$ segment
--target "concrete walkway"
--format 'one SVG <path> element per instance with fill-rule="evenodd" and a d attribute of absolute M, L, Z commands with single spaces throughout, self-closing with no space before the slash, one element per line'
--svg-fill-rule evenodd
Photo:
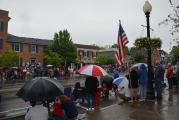
<path fill-rule="evenodd" d="M 163 99 L 160 101 L 153 100 L 155 101 L 136 102 L 133 106 L 131 103 L 125 103 L 121 105 L 115 104 L 112 105 L 95 111 L 87 114 L 87 120 L 179 120 L 179 90 L 173 91 L 171 91 L 165 90 L 163 94 Z"/>

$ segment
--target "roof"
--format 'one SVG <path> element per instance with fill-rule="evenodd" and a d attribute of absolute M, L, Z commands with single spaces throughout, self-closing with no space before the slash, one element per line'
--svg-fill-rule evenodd
<path fill-rule="evenodd" d="M 0 12 L 7 12 L 8 14 L 8 11 L 0 9 Z"/>
<path fill-rule="evenodd" d="M 109 48 L 107 49 L 99 50 L 99 52 L 114 52 L 112 51 L 116 52 L 117 50 L 117 48 Z"/>
<path fill-rule="evenodd" d="M 159 53 L 162 54 L 167 55 L 168 53 L 163 50 L 159 50 Z"/>
<path fill-rule="evenodd" d="M 10 34 L 8 34 L 8 40 L 9 42 L 18 43 L 32 44 L 41 45 L 49 45 L 52 41 L 53 43 L 53 40 L 41 39 L 37 38 L 33 38 L 21 37 Z M 99 47 L 98 47 L 94 45 L 88 45 L 76 44 L 74 45 L 78 48 L 93 49 L 99 50 Z"/>
<path fill-rule="evenodd" d="M 42 39 L 34 38 L 21 37 L 15 36 L 11 34 L 8 34 L 8 41 L 10 42 L 14 42 L 23 43 L 30 44 L 45 45 L 49 45 L 53 40 Z"/>
<path fill-rule="evenodd" d="M 100 50 L 99 49 L 99 47 L 94 45 L 87 45 L 79 44 L 75 44 L 76 47 L 79 48 L 92 49 Z"/>

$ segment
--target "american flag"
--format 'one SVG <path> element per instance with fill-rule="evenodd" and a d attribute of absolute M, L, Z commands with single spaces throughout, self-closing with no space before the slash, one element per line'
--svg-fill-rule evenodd
<path fill-rule="evenodd" d="M 115 55 L 115 59 L 118 64 L 121 65 L 123 64 L 125 57 L 125 45 L 129 42 L 125 33 L 121 25 L 121 23 L 119 23 L 118 39 L 117 42 L 117 53 Z"/>

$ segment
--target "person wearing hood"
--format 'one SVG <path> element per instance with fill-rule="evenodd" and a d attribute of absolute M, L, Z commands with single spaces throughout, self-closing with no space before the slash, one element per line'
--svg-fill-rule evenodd
<path fill-rule="evenodd" d="M 139 89 L 140 97 L 140 101 L 144 101 L 146 98 L 147 94 L 147 90 L 148 76 L 148 72 L 146 67 L 143 63 L 142 65 L 141 63 L 140 68 L 138 71 L 139 83 Z"/>
<path fill-rule="evenodd" d="M 157 63 L 156 66 L 154 74 L 155 78 L 155 89 L 157 94 L 157 98 L 159 101 L 162 97 L 162 82 L 164 78 L 164 75 L 165 71 L 161 64 L 159 63 Z"/>

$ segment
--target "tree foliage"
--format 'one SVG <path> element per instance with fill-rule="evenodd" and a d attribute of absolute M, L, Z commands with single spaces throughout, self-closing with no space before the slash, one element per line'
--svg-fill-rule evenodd
<path fill-rule="evenodd" d="M 99 55 L 98 57 L 97 55 L 96 61 L 99 65 L 103 65 L 114 64 L 114 59 L 107 57 L 103 55 Z"/>
<path fill-rule="evenodd" d="M 117 44 L 114 44 L 110 47 L 113 48 L 117 48 Z"/>
<path fill-rule="evenodd" d="M 54 40 L 52 44 L 50 46 L 49 44 L 48 51 L 50 51 L 47 53 L 51 54 L 50 52 L 53 52 L 52 54 L 55 54 L 57 59 L 61 58 L 60 59 L 62 60 L 62 64 L 64 64 L 68 65 L 72 62 L 75 62 L 77 56 L 77 52 L 76 48 L 73 43 L 72 40 L 72 39 L 69 32 L 66 30 L 62 30 L 64 31 L 61 31 L 57 33 L 54 34 Z M 53 56 L 49 55 L 47 56 L 51 57 Z M 57 52 L 58 56 L 56 54 Z"/>
<path fill-rule="evenodd" d="M 172 54 L 174 60 L 179 60 L 179 45 L 175 46 L 174 45 L 171 51 L 171 55 Z"/>
<path fill-rule="evenodd" d="M 163 20 L 163 21 L 158 24 L 161 25 L 166 25 L 170 26 L 171 29 L 170 30 L 171 35 L 174 35 L 179 32 L 179 4 L 178 6 L 174 4 L 173 4 L 171 0 L 169 0 L 172 8 L 173 10 L 173 12 L 169 14 L 166 18 L 166 19 Z M 176 39 L 178 39 L 177 37 Z"/>
<path fill-rule="evenodd" d="M 143 37 L 141 38 L 137 38 L 135 41 L 134 45 L 138 48 L 149 48 L 147 47 L 156 48 L 161 48 L 162 42 L 160 38 L 154 38 L 148 39 L 147 37 Z"/>
<path fill-rule="evenodd" d="M 132 54 L 130 60 L 132 63 L 144 63 L 145 62 L 144 55 L 145 54 L 136 53 L 134 54 Z"/>
<path fill-rule="evenodd" d="M 0 66 L 3 67 L 11 67 L 18 66 L 19 57 L 16 52 L 13 51 L 9 49 L 5 49 L 0 55 Z"/>
<path fill-rule="evenodd" d="M 47 55 L 45 57 L 47 63 L 53 65 L 57 66 L 63 63 L 62 59 L 61 58 L 57 52 L 54 52 L 49 50 Z"/>

